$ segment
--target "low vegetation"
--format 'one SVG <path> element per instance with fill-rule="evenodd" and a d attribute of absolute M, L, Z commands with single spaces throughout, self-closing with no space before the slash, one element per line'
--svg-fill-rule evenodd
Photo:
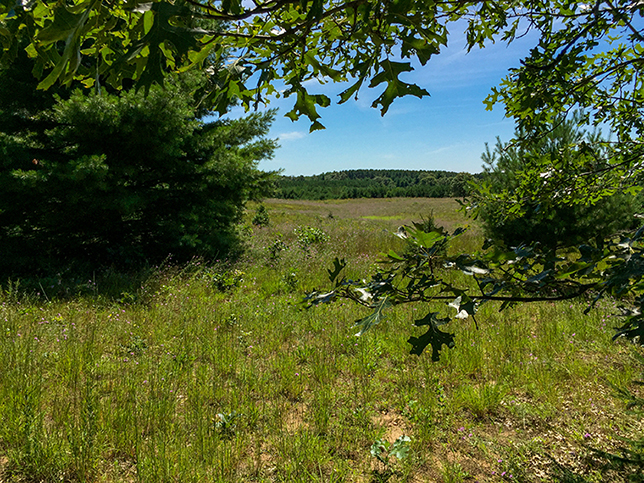
<path fill-rule="evenodd" d="M 624 441 L 641 433 L 641 423 L 616 396 L 620 387 L 637 391 L 640 347 L 612 339 L 617 309 L 611 299 L 584 316 L 585 301 L 529 304 L 501 312 L 490 302 L 477 313 L 478 330 L 470 318 L 456 328 L 456 348 L 444 352 L 439 362 L 409 354 L 408 336 L 422 306 L 395 307 L 386 321 L 359 338 L 351 325 L 366 313 L 352 303 L 301 309 L 302 293 L 327 284 L 327 265 L 336 255 L 350 262 L 347 276 L 358 277 L 377 265 L 377 253 L 404 243 L 392 235 L 399 225 L 430 218 L 450 230 L 468 223 L 453 200 L 390 199 L 322 202 L 271 200 L 249 208 L 240 233 L 249 241 L 245 258 L 233 264 L 225 261 L 174 266 L 170 261 L 136 277 L 109 273 L 73 280 L 58 278 L 6 282 L 0 296 L 0 421 L 0 480 L 5 481 L 262 481 L 269 482 L 526 481 L 628 481 L 637 478 L 636 470 L 611 463 L 596 451 L 619 454 Z M 458 241 L 459 249 L 470 250 L 480 241 L 480 230 L 474 225 Z M 252 222 L 261 210 L 261 223 Z"/>

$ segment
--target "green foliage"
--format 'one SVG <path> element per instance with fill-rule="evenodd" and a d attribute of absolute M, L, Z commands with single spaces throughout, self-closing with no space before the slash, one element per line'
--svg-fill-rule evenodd
<path fill-rule="evenodd" d="M 133 82 L 148 92 L 153 84 L 163 82 L 169 71 L 209 65 L 209 87 L 200 90 L 201 105 L 224 112 L 232 102 L 256 106 L 277 90 L 276 84 L 287 86 L 281 93 L 296 100 L 287 116 L 294 120 L 306 115 L 312 122 L 311 130 L 323 128 L 317 108 L 330 105 L 328 96 L 308 92 L 313 79 L 330 79 L 336 82 L 353 82 L 340 96 L 340 103 L 355 97 L 364 85 L 381 89 L 373 105 L 385 113 L 395 98 L 406 95 L 427 96 L 426 90 L 399 80 L 401 75 L 411 70 L 411 59 L 423 65 L 446 44 L 452 24 L 466 22 L 467 49 L 497 40 L 511 42 L 529 28 L 537 38 L 534 49 L 486 100 L 489 108 L 503 101 L 508 116 L 516 120 L 523 137 L 515 142 L 526 153 L 533 153 L 555 124 L 577 109 L 584 114 L 570 120 L 578 126 L 606 124 L 616 140 L 585 139 L 571 148 L 522 157 L 523 169 L 515 189 L 497 195 L 494 211 L 505 214 L 496 223 L 527 213 L 531 215 L 555 208 L 569 218 L 563 206 L 595 204 L 619 191 L 637 192 L 644 148 L 642 61 L 642 7 L 631 2 L 598 2 L 592 5 L 563 1 L 425 3 L 388 1 L 343 2 L 316 0 L 311 2 L 244 5 L 240 0 L 209 3 L 135 0 L 125 6 L 94 1 L 26 6 L 8 1 L 0 4 L 5 65 L 15 60 L 22 44 L 36 61 L 35 71 L 45 89 L 58 80 L 65 85 L 76 79 L 94 87 L 102 80 L 117 90 Z M 506 291 L 509 303 L 548 297 L 563 284 L 569 288 L 568 297 L 593 289 L 641 300 L 641 269 L 625 252 L 624 246 L 639 255 L 639 233 L 631 237 L 589 240 L 570 248 L 578 257 L 577 265 L 557 259 L 557 253 L 544 254 L 533 246 L 510 253 L 501 246 L 491 252 L 462 256 L 478 270 L 499 269 L 498 278 L 487 279 L 463 266 L 463 272 L 479 276 L 479 296 L 486 300 Z M 78 161 L 79 172 L 89 171 L 100 180 L 103 154 L 91 153 Z M 571 242 L 567 233 L 556 233 L 548 240 L 553 247 Z M 24 170 L 15 176 L 25 186 L 35 182 L 36 175 Z M 468 305 L 465 288 L 450 288 L 451 295 Z M 178 245 L 197 245 L 198 236 L 187 232 Z M 640 319 L 628 318 L 625 333 L 637 332 Z M 421 270 L 404 267 L 416 281 Z M 463 194 L 464 182 L 454 182 L 454 191 Z M 418 233 L 415 238 L 431 242 L 430 237 Z M 436 272 L 425 277 L 438 283 Z M 427 270 L 437 270 L 437 266 L 420 264 Z M 215 23 L 202 28 L 203 19 Z M 614 208 L 608 201 L 605 210 Z"/>
<path fill-rule="evenodd" d="M 234 436 L 237 426 L 237 422 L 240 418 L 240 414 L 234 411 L 228 413 L 218 413 L 214 421 L 214 426 L 218 433 L 224 438 L 230 439 Z"/>
<path fill-rule="evenodd" d="M 0 246 L 4 254 L 0 266 L 2 272 L 34 272 L 81 262 L 95 266 L 111 264 L 126 266 L 160 262 L 170 255 L 176 260 L 187 260 L 195 256 L 216 257 L 235 250 L 239 244 L 234 225 L 240 220 L 245 202 L 267 191 L 269 176 L 257 170 L 257 161 L 271 155 L 276 144 L 264 138 L 274 113 L 256 114 L 236 121 L 220 120 L 205 122 L 197 116 L 198 109 L 185 82 L 178 78 L 164 89 L 152 88 L 146 97 L 133 91 L 124 92 L 119 96 L 104 93 L 87 95 L 77 91 L 67 99 L 59 99 L 48 109 L 37 111 L 0 134 L 0 149 L 4 153 L 0 168 Z M 10 105 L 4 113 L 16 117 L 22 114 L 19 105 Z"/>
<path fill-rule="evenodd" d="M 596 2 L 591 5 L 565 1 L 490 2 L 344 1 L 246 3 L 236 0 L 204 3 L 137 0 L 123 4 L 91 0 L 66 2 L 0 3 L 4 64 L 16 57 L 22 38 L 37 63 L 35 70 L 42 88 L 78 80 L 95 87 L 101 80 L 118 89 L 131 82 L 147 91 L 171 70 L 181 70 L 213 58 L 212 87 L 202 91 L 202 104 L 224 112 L 235 99 L 246 106 L 257 105 L 276 90 L 276 84 L 285 85 L 284 96 L 296 99 L 289 118 L 309 117 L 312 130 L 323 128 L 317 108 L 330 105 L 328 96 L 308 92 L 314 78 L 353 82 L 340 96 L 340 103 L 355 97 L 363 85 L 381 88 L 373 105 L 385 113 L 394 99 L 404 95 L 427 96 L 426 90 L 399 80 L 401 75 L 411 70 L 411 58 L 423 65 L 445 45 L 455 22 L 466 22 L 467 47 L 483 46 L 496 39 L 511 42 L 529 28 L 538 38 L 530 52 L 488 98 L 488 108 L 500 101 L 526 137 L 515 141 L 528 154 L 562 117 L 578 108 L 586 114 L 572 121 L 579 126 L 606 124 L 616 140 L 609 146 L 603 140 L 585 140 L 570 150 L 554 151 L 526 158 L 516 188 L 495 196 L 498 211 L 514 218 L 539 213 L 538 208 L 595 204 L 619 191 L 637 192 L 644 150 L 642 32 L 643 5 L 627 1 Z M 436 324 L 455 308 L 457 320 L 473 316 L 483 302 L 498 300 L 503 308 L 518 302 L 570 299 L 590 292 L 617 297 L 631 305 L 618 335 L 644 341 L 644 246 L 641 229 L 629 236 L 620 234 L 567 247 L 565 258 L 551 248 L 569 236 L 556 235 L 548 251 L 538 246 L 492 247 L 473 254 L 445 255 L 440 253 L 457 235 L 409 229 L 407 238 L 414 248 L 400 254 L 391 250 L 384 258 L 390 267 L 377 271 L 368 282 L 335 277 L 333 291 L 308 295 L 311 304 L 347 297 L 380 313 L 385 300 L 394 305 L 417 302 L 447 302 L 440 316 L 418 319 L 431 328 L 418 347 L 441 348 L 446 337 Z M 22 206 L 37 206 L 39 210 L 52 210 L 59 197 L 38 196 L 39 170 L 41 156 L 24 156 L 25 165 L 11 168 L 11 181 L 22 188 Z M 67 172 L 50 174 L 63 189 L 72 178 L 86 177 L 90 186 L 108 179 L 109 161 L 104 152 L 78 152 Z M 7 237 L 33 236 L 60 242 L 63 236 L 44 223 L 44 230 L 25 217 Z M 71 237 L 69 247 L 88 255 L 105 250 L 102 244 L 85 246 Z M 179 246 L 198 247 L 201 233 L 180 232 Z M 285 377 L 285 388 L 292 397 L 300 397 L 302 387 Z M 220 21 L 216 28 L 195 28 L 197 19 Z M 292 447 L 313 448 L 317 442 L 298 437 Z M 17 138 L 7 145 L 7 153 L 23 142 L 42 142 Z M 40 131 L 54 137 L 64 132 L 63 128 Z M 44 170 L 53 165 L 53 158 L 45 158 Z M 33 254 L 41 245 L 23 246 Z M 27 425 L 44 434 L 38 422 Z M 16 260 L 16 252 L 8 251 L 5 257 Z M 63 193 L 85 193 L 76 187 Z M 64 144 L 65 149 L 76 150 L 74 144 Z M 151 239 L 143 247 L 154 249 Z M 65 217 L 55 222 L 70 223 Z"/>
<path fill-rule="evenodd" d="M 309 199 L 313 200 L 369 198 L 415 197 L 462 197 L 469 193 L 469 181 L 477 179 L 478 175 L 440 171 L 382 170 L 350 170 L 310 176 L 280 176 L 277 180 L 276 197 L 287 199 Z"/>
<path fill-rule="evenodd" d="M 134 0 L 123 5 L 81 0 L 64 5 L 41 3 L 36 9 L 11 2 L 0 2 L 0 19 L 4 19 L 3 36 L 4 62 L 15 56 L 16 44 L 26 38 L 28 52 L 37 59 L 36 73 L 42 79 L 38 87 L 46 89 L 56 82 L 65 84 L 80 79 L 87 87 L 105 83 L 117 88 L 134 83 L 139 88 L 149 90 L 153 84 L 161 84 L 169 70 L 183 70 L 209 62 L 220 67 L 212 73 L 213 85 L 203 91 L 203 102 L 221 113 L 225 112 L 234 98 L 249 106 L 262 102 L 265 96 L 276 93 L 275 83 L 279 78 L 285 86 L 284 95 L 295 99 L 293 107 L 286 115 L 294 120 L 304 115 L 312 121 L 311 130 L 322 129 L 317 108 L 328 106 L 331 101 L 326 95 L 309 93 L 306 81 L 323 77 L 339 82 L 352 79 L 353 84 L 340 95 L 340 103 L 356 95 L 363 85 L 381 89 L 373 104 L 384 114 L 394 99 L 407 95 L 421 97 L 429 95 L 424 89 L 400 80 L 401 75 L 412 70 L 411 62 L 399 60 L 415 58 L 423 65 L 447 43 L 446 23 L 467 13 L 466 9 L 442 7 L 443 15 L 417 1 L 408 4 L 368 2 L 364 4 L 318 0 L 309 2 L 263 5 L 247 5 L 240 1 L 209 3 Z M 404 59 L 390 59 L 394 44 Z"/>
<path fill-rule="evenodd" d="M 451 254 L 449 247 L 465 230 L 457 229 L 453 234 L 443 230 L 427 233 L 416 227 L 403 227 L 395 234 L 404 239 L 407 246 L 400 252 L 390 251 L 382 256 L 380 266 L 369 280 L 348 279 L 343 274 L 347 264 L 335 259 L 334 268 L 328 270 L 333 289 L 328 291 L 313 291 L 304 298 L 304 303 L 309 307 L 342 299 L 349 299 L 372 310 L 371 314 L 355 323 L 363 328 L 362 333 L 381 321 L 387 308 L 403 304 L 430 303 L 425 316 L 415 321 L 416 326 L 428 328 L 423 335 L 410 337 L 411 352 L 418 355 L 431 345 L 433 360 L 438 360 L 443 346 L 454 347 L 453 332 L 445 332 L 439 328 L 453 321 L 461 321 L 470 317 L 476 322 L 475 315 L 486 302 L 498 301 L 502 310 L 518 303 L 574 299 L 591 291 L 595 293 L 593 305 L 604 296 L 625 297 L 638 292 L 641 278 L 644 273 L 643 227 L 630 237 L 624 236 L 606 241 L 601 247 L 581 246 L 575 254 L 562 257 L 550 250 L 543 251 L 534 246 L 521 246 L 509 250 L 496 247 L 471 254 Z M 624 325 L 619 328 L 615 337 L 623 336 L 641 343 L 644 320 L 640 310 L 632 310 L 627 313 Z M 634 302 L 639 305 L 644 304 L 639 295 Z"/>
<path fill-rule="evenodd" d="M 431 312 L 423 318 L 415 321 L 415 325 L 419 327 L 428 326 L 427 332 L 419 337 L 410 337 L 408 341 L 412 347 L 411 354 L 421 355 L 427 346 L 431 345 L 432 351 L 432 361 L 438 361 L 440 357 L 440 351 L 443 345 L 447 345 L 450 349 L 455 346 L 453 334 L 443 332 L 437 328 L 450 322 L 450 318 L 439 318 L 437 312 Z"/>
<path fill-rule="evenodd" d="M 374 312 L 368 316 L 364 318 L 358 320 L 354 323 L 354 327 L 358 328 L 359 330 L 355 336 L 360 336 L 362 335 L 373 327 L 379 324 L 383 321 L 384 317 L 383 311 L 386 309 L 392 306 L 391 305 L 386 297 L 382 297 L 374 307 Z"/>
<path fill-rule="evenodd" d="M 269 225 L 270 221 L 267 209 L 263 204 L 260 204 L 257 209 L 255 215 L 252 220 L 252 224 L 261 227 L 265 227 Z"/>
<path fill-rule="evenodd" d="M 445 461 L 443 464 L 442 470 L 441 472 L 444 483 L 461 483 L 466 480 L 470 478 L 470 476 L 468 472 L 464 470 L 461 464 L 456 462 Z"/>
<path fill-rule="evenodd" d="M 560 204 L 556 199 L 544 198 L 532 205 L 528 205 L 519 213 L 508 212 L 509 205 L 503 201 L 503 197 L 517 190 L 528 166 L 534 159 L 559 157 L 569 163 L 574 163 L 588 154 L 579 149 L 582 144 L 607 144 L 604 155 L 608 156 L 608 143 L 596 132 L 590 133 L 577 127 L 581 117 L 578 113 L 573 119 L 557 119 L 550 127 L 545 135 L 529 144 L 519 143 L 504 144 L 498 139 L 493 151 L 487 147 L 482 157 L 485 171 L 480 183 L 472 193 L 472 197 L 484 226 L 485 235 L 496 243 L 508 247 L 537 243 L 548 249 L 554 250 L 584 243 L 601 244 L 605 238 L 621 231 L 635 228 L 638 224 L 635 214 L 639 206 L 634 196 L 622 193 L 603 198 L 595 203 Z M 515 134 L 516 139 L 523 139 L 527 134 L 519 129 Z"/>
<path fill-rule="evenodd" d="M 463 290 L 453 286 L 441 272 L 446 267 L 471 273 L 487 273 L 487 271 L 476 267 L 473 261 L 462 257 L 448 257 L 446 248 L 452 240 L 463 232 L 462 228 L 451 234 L 442 229 L 428 233 L 421 230 L 418 225 L 414 227 L 401 227 L 396 235 L 404 239 L 407 246 L 400 254 L 390 250 L 387 254 L 383 254 L 383 262 L 391 267 L 379 270 L 368 280 L 350 280 L 341 275 L 347 263 L 336 258 L 333 269 L 328 270 L 330 280 L 335 289 L 325 293 L 313 292 L 306 296 L 305 301 L 308 307 L 337 300 L 339 298 L 347 298 L 373 310 L 373 313 L 353 324 L 360 329 L 357 335 L 361 335 L 383 320 L 385 310 L 395 305 L 416 302 L 430 302 L 438 300 L 450 300 L 450 307 L 456 308 L 456 317 L 463 318 L 476 312 L 478 304 Z M 453 334 L 443 332 L 438 328 L 450 322 L 450 317 L 440 316 L 438 312 L 430 312 L 424 317 L 414 322 L 416 326 L 427 327 L 427 332 L 419 337 L 410 337 L 408 341 L 412 346 L 411 352 L 419 355 L 431 344 L 433 360 L 438 360 L 440 351 L 443 345 L 454 347 Z"/>
<path fill-rule="evenodd" d="M 471 411 L 475 418 L 483 419 L 498 413 L 501 407 L 501 403 L 506 393 L 505 388 L 498 384 L 494 383 L 484 383 L 477 386 L 468 386 L 464 387 L 458 396 L 462 399 L 464 407 Z"/>
<path fill-rule="evenodd" d="M 393 457 L 398 460 L 402 460 L 408 457 L 410 452 L 410 444 L 411 440 L 409 436 L 402 435 L 392 443 L 385 440 L 379 439 L 374 442 L 371 447 L 370 452 L 373 457 L 377 459 L 386 466 L 388 466 L 390 462 L 390 458 Z"/>
<path fill-rule="evenodd" d="M 629 481 L 641 481 L 644 477 L 644 437 L 624 440 L 625 445 L 621 446 L 617 452 L 611 452 L 595 450 L 596 454 L 608 461 L 609 465 L 619 468 L 627 470 L 630 475 Z M 637 416 L 640 420 L 644 415 L 644 399 L 638 393 L 624 386 L 616 386 L 614 389 L 618 396 L 625 404 L 628 411 Z M 644 366 L 644 357 L 640 354 L 634 355 L 641 370 Z M 644 381 L 640 379 L 631 382 L 632 386 L 644 386 Z M 644 375 L 642 372 L 640 378 Z"/>
<path fill-rule="evenodd" d="M 522 69 L 517 69 L 489 102 L 502 97 L 512 112 L 530 109 L 539 114 L 549 103 L 561 111 L 584 94 L 587 86 L 603 85 L 593 104 L 607 107 L 601 117 L 608 120 L 613 112 L 636 118 L 632 104 L 638 95 L 626 96 L 614 108 L 609 101 L 617 91 L 613 82 L 593 82 L 603 75 L 627 85 L 635 77 L 640 49 L 633 42 L 640 35 L 632 21 L 641 11 L 627 3 L 602 2 L 593 8 L 556 0 L 545 2 L 452 2 L 429 4 L 416 0 L 402 2 L 369 0 L 364 2 L 321 0 L 254 5 L 235 0 L 213 3 L 134 0 L 123 4 L 105 4 L 97 0 L 77 0 L 65 4 L 39 3 L 36 8 L 11 1 L 0 2 L 0 17 L 5 23 L 2 31 L 4 63 L 14 59 L 20 42 L 25 41 L 28 53 L 37 59 L 35 73 L 41 80 L 40 89 L 77 80 L 92 88 L 102 83 L 118 88 L 131 84 L 148 91 L 153 84 L 161 84 L 169 71 L 216 64 L 211 87 L 202 90 L 203 102 L 223 114 L 235 98 L 248 107 L 259 104 L 277 91 L 276 82 L 285 86 L 282 95 L 294 98 L 293 109 L 286 114 L 289 118 L 309 117 L 312 130 L 323 128 L 317 108 L 330 105 L 328 96 L 309 92 L 310 80 L 322 78 L 351 83 L 340 95 L 340 104 L 356 96 L 363 86 L 380 89 L 372 105 L 384 114 L 396 98 L 408 95 L 423 97 L 430 94 L 421 87 L 399 79 L 412 69 L 412 60 L 423 66 L 447 44 L 449 32 L 466 22 L 467 49 L 499 39 L 510 42 L 520 35 L 524 19 L 542 40 Z M 599 41 L 624 30 L 627 43 L 606 53 L 595 48 Z"/>
<path fill-rule="evenodd" d="M 323 127 L 317 109 L 331 104 L 327 95 L 310 93 L 311 80 L 323 79 L 351 83 L 340 95 L 340 104 L 358 95 L 363 86 L 380 89 L 372 105 L 384 114 L 396 98 L 408 95 L 420 97 L 429 95 L 422 87 L 401 81 L 400 77 L 412 69 L 412 60 L 423 66 L 448 43 L 449 32 L 464 24 L 468 50 L 495 41 L 513 42 L 529 29 L 537 39 L 531 52 L 487 99 L 489 109 L 496 102 L 504 102 L 507 113 L 537 140 L 553 120 L 579 106 L 594 125 L 605 123 L 617 137 L 618 148 L 610 159 L 602 159 L 598 150 L 593 162 L 568 165 L 550 159 L 547 163 L 557 174 L 538 190 L 557 190 L 556 178 L 578 177 L 574 198 L 586 187 L 599 196 L 633 174 L 643 149 L 638 139 L 644 131 L 641 113 L 643 86 L 638 82 L 641 72 L 642 8 L 627 2 L 599 2 L 592 5 L 556 0 L 545 1 L 455 2 L 428 4 L 420 0 L 398 1 L 359 1 L 313 0 L 296 3 L 246 4 L 238 0 L 213 3 L 134 0 L 123 4 L 106 4 L 96 0 L 31 4 L 1 1 L 3 64 L 11 63 L 24 48 L 36 61 L 34 72 L 43 88 L 79 81 L 97 89 L 102 83 L 118 90 L 133 84 L 148 91 L 153 84 L 162 84 L 169 72 L 211 65 L 209 86 L 198 89 L 203 107 L 224 113 L 235 100 L 247 107 L 260 105 L 282 85 L 281 95 L 294 98 L 293 109 L 286 114 L 289 118 L 309 117 L 312 131 Z"/>
<path fill-rule="evenodd" d="M 238 269 L 225 269 L 220 271 L 215 271 L 212 276 L 212 280 L 213 284 L 218 290 L 223 291 L 228 291 L 239 286 L 243 282 L 245 274 L 244 272 Z"/>
<path fill-rule="evenodd" d="M 451 309 L 433 310 L 417 321 L 430 327 L 425 335 L 411 338 L 415 354 L 432 345 L 434 358 L 443 345 L 450 345 L 450 335 L 439 330 L 437 321 L 444 322 L 449 311 L 456 308 L 455 319 L 473 316 L 482 302 L 499 301 L 502 309 L 517 303 L 569 299 L 595 292 L 594 303 L 606 295 L 622 298 L 630 307 L 616 337 L 624 336 L 643 343 L 644 328 L 644 295 L 641 229 L 629 234 L 619 231 L 631 227 L 633 206 L 615 193 L 638 193 L 641 182 L 641 160 L 644 156 L 643 83 L 636 81 L 642 77 L 642 9 L 627 2 L 599 2 L 591 6 L 561 1 L 529 2 L 460 3 L 449 21 L 468 18 L 467 47 L 484 46 L 496 35 L 511 43 L 527 27 L 539 38 L 534 49 L 486 100 L 490 110 L 496 102 L 504 102 L 507 115 L 518 123 L 517 138 L 507 145 L 499 143 L 495 154 L 487 153 L 489 165 L 508 165 L 514 174 L 505 172 L 500 186 L 482 186 L 476 195 L 497 245 L 487 244 L 472 254 L 446 255 L 455 235 L 414 229 L 406 233 L 409 248 L 401 254 L 390 250 L 383 259 L 389 267 L 377 269 L 370 280 L 357 281 L 336 275 L 332 291 L 313 292 L 304 300 L 311 305 L 348 298 L 375 311 L 362 321 L 381 320 L 383 300 L 394 305 L 419 302 L 443 302 Z M 590 126 L 608 125 L 614 142 L 583 131 Z M 365 78 L 359 78 L 342 99 L 355 94 Z M 449 275 L 456 270 L 470 279 Z M 414 9 L 409 3 L 402 9 L 409 13 Z M 385 77 L 374 71 L 378 83 Z M 423 28 L 416 22 L 414 32 Z"/>
<path fill-rule="evenodd" d="M 599 2 L 591 7 L 553 2 L 552 7 L 563 9 L 552 15 L 542 13 L 533 25 L 540 36 L 540 42 L 523 61 L 520 68 L 512 69 L 499 88 L 493 90 L 487 101 L 490 108 L 494 102 L 504 102 L 507 115 L 514 117 L 520 127 L 528 136 L 524 141 L 531 144 L 546 134 L 554 122 L 576 110 L 583 112 L 574 122 L 580 125 L 605 126 L 614 138 L 608 151 L 605 143 L 583 143 L 578 150 L 585 155 L 569 159 L 563 155 L 530 161 L 530 176 L 525 176 L 515 197 L 530 202 L 548 197 L 558 198 L 563 203 L 577 203 L 583 200 L 595 201 L 618 190 L 630 188 L 636 180 L 642 155 L 642 97 L 644 86 L 635 80 L 642 74 L 642 8 L 633 8 L 626 2 Z"/>
<path fill-rule="evenodd" d="M 302 250 L 307 251 L 314 245 L 318 245 L 326 243 L 330 237 L 322 230 L 318 228 L 309 226 L 295 228 L 294 232 L 296 236 L 296 243 Z"/>
<path fill-rule="evenodd" d="M 297 273 L 293 271 L 290 271 L 283 275 L 280 281 L 281 284 L 284 288 L 286 293 L 296 293 L 299 283 L 299 279 Z"/>
<path fill-rule="evenodd" d="M 288 249 L 288 247 L 282 239 L 281 234 L 278 239 L 277 239 L 266 248 L 267 251 L 271 260 L 276 260 L 280 258 L 282 252 Z"/>

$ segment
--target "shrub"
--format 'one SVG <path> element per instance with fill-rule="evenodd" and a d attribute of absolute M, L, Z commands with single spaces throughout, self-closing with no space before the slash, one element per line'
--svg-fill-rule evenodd
<path fill-rule="evenodd" d="M 504 192 L 511 192 L 519 187 L 523 170 L 531 160 L 548 157 L 553 163 L 567 164 L 576 157 L 584 156 L 583 145 L 601 143 L 601 134 L 597 132 L 587 132 L 576 128 L 578 115 L 574 119 L 555 121 L 548 134 L 530 146 L 503 144 L 498 138 L 495 148 L 491 151 L 488 146 L 481 159 L 485 162 L 482 183 L 475 188 L 473 196 L 478 203 L 486 237 L 497 243 L 510 247 L 537 242 L 547 249 L 554 250 L 584 243 L 599 244 L 605 238 L 619 231 L 635 227 L 637 223 L 635 215 L 638 200 L 629 194 L 619 194 L 604 198 L 596 203 L 568 205 L 559 204 L 556 199 L 531 204 L 521 216 L 510 212 L 509 207 L 496 196 Z M 520 140 L 524 136 L 518 131 L 514 136 Z M 609 143 L 605 143 L 606 150 L 610 150 Z"/>
<path fill-rule="evenodd" d="M 252 220 L 252 224 L 261 227 L 265 227 L 269 225 L 270 221 L 267 209 L 262 203 L 257 209 L 255 215 Z"/>
<path fill-rule="evenodd" d="M 28 273 L 75 264 L 131 266 L 159 262 L 172 254 L 175 261 L 184 261 L 196 256 L 215 258 L 236 250 L 239 241 L 234 227 L 240 219 L 246 201 L 263 195 L 269 187 L 270 175 L 257 170 L 258 161 L 272 154 L 275 142 L 265 139 L 274 113 L 255 114 L 243 119 L 205 122 L 197 105 L 179 78 L 162 89 L 154 87 L 146 97 L 131 90 L 120 95 L 74 93 L 66 100 L 58 99 L 51 108 L 37 109 L 22 123 L 4 124 L 0 137 L 0 250 L 0 272 Z M 20 106 L 11 105 L 10 109 L 19 110 Z"/>
<path fill-rule="evenodd" d="M 269 254 L 269 258 L 272 260 L 276 260 L 280 258 L 281 252 L 287 250 L 288 246 L 282 241 L 281 236 L 266 248 Z"/>
<path fill-rule="evenodd" d="M 294 231 L 297 238 L 296 241 L 297 245 L 303 250 L 308 251 L 312 245 L 320 244 L 324 243 L 328 241 L 328 235 L 322 230 L 318 228 L 308 226 L 296 228 Z"/>
<path fill-rule="evenodd" d="M 218 290 L 223 291 L 227 291 L 237 287 L 243 282 L 243 277 L 245 276 L 245 272 L 237 269 L 231 269 L 215 272 L 212 276 L 212 280 L 213 284 Z"/>

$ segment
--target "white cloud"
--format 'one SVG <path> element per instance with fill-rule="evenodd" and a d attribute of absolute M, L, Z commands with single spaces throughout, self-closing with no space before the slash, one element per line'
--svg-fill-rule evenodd
<path fill-rule="evenodd" d="M 282 141 L 288 141 L 301 139 L 305 137 L 306 137 L 306 133 L 301 131 L 293 131 L 291 132 L 283 133 L 278 135 L 279 140 Z"/>

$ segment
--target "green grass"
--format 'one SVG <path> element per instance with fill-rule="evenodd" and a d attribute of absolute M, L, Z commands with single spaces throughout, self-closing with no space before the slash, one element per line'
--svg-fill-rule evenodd
<path fill-rule="evenodd" d="M 586 316 L 584 302 L 526 305 L 501 312 L 491 303 L 478 313 L 479 331 L 468 320 L 456 327 L 456 346 L 434 364 L 428 356 L 410 356 L 406 339 L 415 332 L 411 322 L 427 313 L 428 306 L 397 307 L 383 324 L 358 339 L 350 325 L 365 312 L 347 302 L 304 311 L 297 304 L 306 290 L 325 287 L 326 269 L 335 255 L 349 260 L 349 277 L 366 276 L 377 261 L 377 254 L 402 242 L 391 234 L 403 220 L 419 219 L 433 210 L 438 222 L 451 228 L 466 223 L 451 200 L 396 200 L 333 202 L 265 202 L 271 221 L 266 228 L 246 227 L 250 245 L 244 259 L 234 265 L 224 262 L 159 268 L 132 280 L 111 272 L 75 284 L 77 295 L 61 281 L 6 287 L 0 298 L 0 481 L 154 482 L 159 481 L 359 482 L 384 481 L 627 481 L 626 473 L 603 468 L 587 447 L 615 449 L 622 438 L 639 434 L 641 423 L 614 398 L 611 384 L 626 385 L 639 376 L 634 346 L 611 342 L 613 302 L 608 301 Z M 411 438 L 409 455 L 403 459 L 390 458 L 385 467 L 369 450 L 378 439 L 392 443 L 404 434 Z M 329 241 L 298 247 L 295 229 L 309 226 L 325 231 Z M 475 226 L 459 241 L 465 249 L 475 246 L 478 233 Z M 272 253 L 268 248 L 279 239 L 285 248 Z"/>

